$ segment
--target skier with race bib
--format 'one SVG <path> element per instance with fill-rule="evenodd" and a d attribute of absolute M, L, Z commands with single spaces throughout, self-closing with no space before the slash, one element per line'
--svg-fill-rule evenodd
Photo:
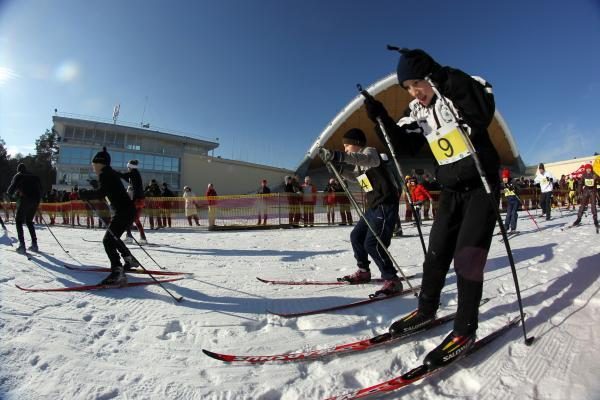
<path fill-rule="evenodd" d="M 494 117 L 495 103 L 490 85 L 481 78 L 471 76 L 457 69 L 440 65 L 421 49 L 402 49 L 397 71 L 399 84 L 413 98 L 403 116 L 396 122 L 388 114 L 382 103 L 371 97 L 365 99 L 367 114 L 376 125 L 376 131 L 381 135 L 378 120 L 382 123 L 395 150 L 404 149 L 414 155 L 425 145 L 429 146 L 436 161 L 436 178 L 441 187 L 437 214 L 431 229 L 428 249 L 423 266 L 422 286 L 417 309 L 393 323 L 390 328 L 391 335 L 400 335 L 428 324 L 434 320 L 440 301 L 440 297 L 450 265 L 454 260 L 454 269 L 457 277 L 458 307 L 453 330 L 440 344 L 426 356 L 424 362 L 430 369 L 448 364 L 469 349 L 475 341 L 478 324 L 478 310 L 483 288 L 483 274 L 496 220 L 496 211 L 486 192 L 467 143 L 457 128 L 454 116 L 458 116 L 459 125 L 468 135 L 481 161 L 485 176 L 496 196 L 499 190 L 499 157 L 487 130 Z M 436 96 L 430 80 L 444 98 Z"/>

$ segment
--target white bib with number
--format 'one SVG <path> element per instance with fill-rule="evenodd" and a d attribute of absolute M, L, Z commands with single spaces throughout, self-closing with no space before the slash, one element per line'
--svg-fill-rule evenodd
<path fill-rule="evenodd" d="M 585 186 L 589 187 L 593 187 L 594 183 L 594 179 L 593 178 L 591 179 L 585 179 L 584 182 Z"/>
<path fill-rule="evenodd" d="M 361 174 L 356 178 L 360 186 L 364 192 L 371 192 L 373 189 L 372 185 L 366 174 Z"/>
<path fill-rule="evenodd" d="M 439 128 L 438 130 L 430 132 L 426 137 L 433 154 L 439 165 L 451 164 L 471 155 L 472 154 L 464 138 L 456 124 L 449 124 Z"/>

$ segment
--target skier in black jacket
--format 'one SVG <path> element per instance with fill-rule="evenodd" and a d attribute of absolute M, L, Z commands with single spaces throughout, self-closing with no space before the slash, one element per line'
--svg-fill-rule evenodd
<path fill-rule="evenodd" d="M 24 164 L 20 163 L 17 167 L 17 173 L 15 174 L 7 191 L 8 197 L 12 196 L 15 192 L 19 194 L 15 220 L 19 244 L 17 252 L 24 255 L 26 251 L 23 228 L 23 223 L 26 223 L 31 239 L 31 245 L 28 249 L 37 253 L 38 249 L 37 240 L 33 219 L 37 211 L 40 201 L 42 193 L 40 178 L 29 172 Z"/>
<path fill-rule="evenodd" d="M 103 239 L 104 248 L 111 264 L 111 273 L 99 284 L 110 286 L 120 287 L 127 283 L 127 279 L 124 273 L 126 269 L 131 269 L 140 265 L 125 245 L 119 238 L 128 226 L 133 223 L 136 211 L 133 203 L 126 191 L 117 172 L 110 167 L 111 158 L 105 147 L 103 150 L 97 153 L 92 161 L 92 166 L 99 179 L 99 186 L 91 190 L 81 193 L 81 200 L 101 199 L 107 197 L 115 214 L 110 223 Z M 119 253 L 126 264 L 121 264 Z"/>
<path fill-rule="evenodd" d="M 389 331 L 395 335 L 412 330 L 433 320 L 439 305 L 441 293 L 450 264 L 454 261 L 458 292 L 458 308 L 453 330 L 440 345 L 426 356 L 425 363 L 430 366 L 446 365 L 474 344 L 478 321 L 478 310 L 483 288 L 483 273 L 496 221 L 496 213 L 482 184 L 480 176 L 467 147 L 453 124 L 452 113 L 458 116 L 459 124 L 469 136 L 481 161 L 484 172 L 495 196 L 499 193 L 499 157 L 490 139 L 487 128 L 494 118 L 495 104 L 490 85 L 481 78 L 470 76 L 460 70 L 441 66 L 422 50 L 402 49 L 397 71 L 399 84 L 414 98 L 402 118 L 396 123 L 388 114 L 383 105 L 372 97 L 365 99 L 365 105 L 370 119 L 377 124 L 377 117 L 382 121 L 396 151 L 408 150 L 413 156 L 423 146 L 428 144 L 437 162 L 436 177 L 441 187 L 438 210 L 430 234 L 428 251 L 423 266 L 422 286 L 417 310 L 392 324 Z M 445 99 L 438 98 L 426 77 L 431 80 Z"/>
<path fill-rule="evenodd" d="M 144 200 L 145 199 L 144 190 L 141 174 L 138 170 L 139 161 L 135 159 L 129 161 L 127 165 L 128 169 L 128 172 L 122 173 L 117 172 L 121 178 L 129 182 L 133 189 L 133 200 L 136 211 L 134 222 L 140 234 L 140 244 L 147 244 L 146 236 L 140 219 L 141 213 L 144 208 L 145 203 Z M 126 241 L 131 242 L 133 239 L 130 226 L 128 226 L 126 230 Z"/>

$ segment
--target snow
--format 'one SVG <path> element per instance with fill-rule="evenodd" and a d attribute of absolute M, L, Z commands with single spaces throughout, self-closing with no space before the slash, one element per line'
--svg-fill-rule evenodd
<path fill-rule="evenodd" d="M 13 252 L 14 225 L 8 223 L 9 233 L 0 237 L 0 399 L 24 399 L 310 399 L 323 398 L 391 378 L 415 366 L 451 329 L 450 323 L 409 340 L 365 352 L 290 364 L 230 365 L 205 356 L 200 349 L 240 355 L 266 355 L 326 347 L 383 333 L 394 319 L 416 306 L 413 295 L 337 312 L 287 319 L 268 314 L 266 310 L 290 312 L 360 300 L 377 288 L 373 285 L 345 286 L 279 286 L 260 283 L 255 276 L 276 279 L 332 279 L 355 270 L 347 227 L 325 227 L 309 229 L 225 232 L 190 231 L 183 229 L 149 232 L 149 240 L 159 246 L 145 248 L 162 266 L 195 274 L 165 287 L 186 299 L 178 305 L 158 286 L 76 293 L 26 293 L 14 286 L 51 287 L 99 282 L 106 274 L 73 271 L 62 267 L 63 263 L 78 264 L 58 247 L 47 229 L 39 229 L 40 246 L 45 252 L 30 260 Z M 527 214 L 521 215 L 518 227 L 522 234 L 511 239 L 530 334 L 538 338 L 532 346 L 525 346 L 520 325 L 475 354 L 431 378 L 383 398 L 432 399 L 600 399 L 599 367 L 600 339 L 596 332 L 600 322 L 600 243 L 591 222 L 574 229 L 559 229 L 575 219 L 573 213 L 556 213 L 552 221 L 537 220 L 543 231 L 537 233 Z M 479 335 L 484 336 L 518 314 L 514 284 L 503 244 L 495 235 L 489 255 L 483 295 L 492 299 L 481 307 Z M 89 266 L 108 264 L 101 244 L 81 240 L 100 240 L 104 231 L 55 227 L 53 231 L 74 258 Z M 406 274 L 420 274 L 423 256 L 418 236 L 393 240 L 391 250 Z M 451 270 L 443 293 L 441 315 L 456 308 L 456 280 Z M 133 251 L 148 269 L 157 267 L 139 248 Z M 416 234 L 416 228 L 406 226 L 405 233 Z M 138 274 L 129 280 L 148 279 Z"/>

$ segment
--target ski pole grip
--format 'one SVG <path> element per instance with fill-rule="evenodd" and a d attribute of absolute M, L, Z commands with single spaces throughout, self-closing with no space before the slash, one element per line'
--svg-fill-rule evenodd
<path fill-rule="evenodd" d="M 356 86 L 358 90 L 365 99 L 373 99 L 373 96 L 367 91 L 363 89 L 362 85 L 358 83 Z"/>

